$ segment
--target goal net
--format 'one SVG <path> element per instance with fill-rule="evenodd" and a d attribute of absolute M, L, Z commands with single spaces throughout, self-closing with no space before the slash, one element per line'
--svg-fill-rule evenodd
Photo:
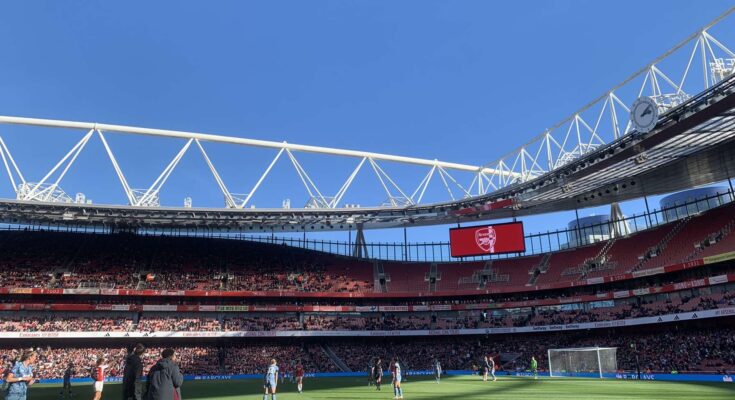
<path fill-rule="evenodd" d="M 617 348 L 612 347 L 591 347 L 589 348 L 549 349 L 548 354 L 550 376 L 554 377 L 565 376 L 585 376 L 602 378 L 607 374 L 614 374 L 617 370 L 617 361 L 616 356 Z"/>

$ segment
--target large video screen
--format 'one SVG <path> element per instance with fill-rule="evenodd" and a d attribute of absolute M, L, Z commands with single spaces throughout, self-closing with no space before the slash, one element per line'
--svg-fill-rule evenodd
<path fill-rule="evenodd" d="M 452 257 L 463 257 L 496 254 L 525 252 L 524 230 L 522 222 L 515 222 L 501 224 L 477 226 L 450 229 L 450 251 Z"/>

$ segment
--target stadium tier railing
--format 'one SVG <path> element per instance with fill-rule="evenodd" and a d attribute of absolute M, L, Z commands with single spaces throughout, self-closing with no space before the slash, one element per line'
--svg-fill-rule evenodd
<path fill-rule="evenodd" d="M 731 317 L 735 316 L 735 307 L 725 307 L 712 309 L 623 319 L 575 323 L 505 327 L 436 329 L 363 330 L 277 330 L 261 331 L 253 330 L 229 331 L 106 331 L 0 331 L 0 339 L 114 339 L 147 338 L 182 339 L 205 338 L 343 338 L 366 337 L 427 337 L 523 334 L 543 332 L 566 332 L 665 324 Z"/>
<path fill-rule="evenodd" d="M 624 226 L 629 235 L 698 215 L 713 208 L 727 206 L 735 200 L 735 192 L 730 188 L 728 191 L 707 196 L 683 203 L 635 214 L 615 221 L 580 226 L 570 229 L 565 229 L 529 234 L 525 236 L 526 251 L 522 253 L 456 258 L 451 258 L 449 242 L 430 242 L 414 243 L 392 242 L 370 242 L 365 244 L 367 252 L 363 253 L 363 258 L 370 260 L 421 262 L 478 261 L 521 257 L 571 249 L 609 240 L 612 233 Z M 227 231 L 181 227 L 177 228 L 140 229 L 136 232 L 142 235 L 182 237 L 198 237 L 243 240 L 269 244 L 287 245 L 293 247 L 350 257 L 354 255 L 355 245 L 353 241 L 314 240 L 303 237 L 288 237 L 272 235 L 254 235 L 239 231 Z M 111 233 L 111 227 L 80 225 L 56 225 L 47 223 L 36 225 L 0 224 L 1 230 L 27 230 L 93 233 Z"/>

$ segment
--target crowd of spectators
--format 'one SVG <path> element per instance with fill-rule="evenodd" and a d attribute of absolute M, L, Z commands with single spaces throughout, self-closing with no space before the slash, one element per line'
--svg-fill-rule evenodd
<path fill-rule="evenodd" d="M 377 356 L 387 361 L 396 356 L 401 359 L 404 368 L 430 370 L 436 358 L 440 361 L 444 369 L 471 369 L 479 364 L 485 355 L 494 357 L 499 368 L 507 370 L 528 370 L 531 356 L 536 358 L 541 369 L 548 367 L 547 350 L 551 348 L 566 348 L 596 346 L 605 347 L 617 347 L 618 370 L 636 371 L 636 351 L 638 355 L 639 366 L 643 372 L 712 372 L 735 373 L 735 328 L 722 328 L 697 331 L 679 331 L 644 334 L 628 333 L 607 333 L 601 336 L 582 332 L 561 333 L 538 335 L 511 335 L 476 338 L 451 337 L 426 339 L 390 339 L 367 341 L 343 341 L 331 344 L 330 349 L 352 369 L 363 371 Z M 631 351 L 632 342 L 637 346 Z"/>
<path fill-rule="evenodd" d="M 9 332 L 58 332 L 81 331 L 105 331 L 109 332 L 130 331 L 133 327 L 133 319 L 123 318 L 85 317 L 60 316 L 51 314 L 53 315 L 33 316 L 15 316 L 3 315 L 0 321 L 0 331 Z"/>
<path fill-rule="evenodd" d="M 11 232 L 0 232 L 0 249 L 5 257 L 0 262 L 4 272 L 0 278 L 0 287 L 45 288 L 78 288 L 179 290 L 280 291 L 313 292 L 374 292 L 373 265 L 368 262 L 346 259 L 275 244 L 265 244 L 236 240 L 197 238 L 185 238 L 120 234 L 109 235 L 51 232 Z M 574 296 L 574 291 L 564 292 L 494 296 L 492 302 Z M 477 299 L 440 300 L 441 304 L 473 302 Z M 410 300 L 408 304 L 435 304 L 434 300 Z M 416 282 L 424 282 L 423 268 L 417 268 Z M 581 288 L 575 291 L 589 295 L 594 290 Z M 651 277 L 658 284 L 666 283 L 666 278 Z M 421 285 L 422 291 L 429 288 Z"/>
<path fill-rule="evenodd" d="M 140 317 L 136 330 L 146 332 L 169 331 L 220 331 L 222 327 L 220 322 L 217 318 L 201 317 Z"/>
<path fill-rule="evenodd" d="M 46 232 L 0 232 L 0 249 L 4 256 L 0 263 L 4 272 L 0 279 L 0 287 L 47 288 L 77 288 L 183 290 L 299 291 L 304 292 L 372 292 L 372 270 L 369 263 L 356 261 L 340 262 L 336 257 L 279 245 L 268 245 L 237 240 L 143 236 L 126 234 L 104 235 Z"/>
<path fill-rule="evenodd" d="M 234 374 L 255 374 L 262 373 L 263 367 L 269 364 L 271 359 L 275 359 L 279 362 L 282 371 L 288 372 L 294 365 L 300 363 L 307 372 L 335 372 L 339 370 L 324 352 L 319 345 L 273 344 L 253 345 L 228 347 L 224 352 L 224 370 Z"/>
<path fill-rule="evenodd" d="M 675 297 L 667 300 L 643 302 L 639 304 L 623 304 L 612 307 L 596 308 L 585 310 L 562 311 L 556 310 L 539 312 L 521 323 L 525 325 L 549 325 L 605 321 L 656 316 L 668 314 L 707 310 L 735 306 L 735 293 L 716 293 L 708 295 L 701 295 L 694 297 Z"/>
<path fill-rule="evenodd" d="M 431 316 L 427 314 L 420 315 L 404 314 L 406 315 L 392 314 L 365 316 L 348 315 L 342 316 L 324 316 L 313 314 L 305 318 L 304 326 L 306 330 L 420 330 L 432 328 L 431 320 Z"/>
<path fill-rule="evenodd" d="M 665 372 L 712 371 L 731 373 L 735 372 L 735 329 L 729 328 L 681 332 L 675 331 L 644 335 L 608 335 L 603 339 L 608 346 L 618 347 L 618 364 L 629 370 L 635 370 L 635 352 L 630 350 L 630 342 L 635 343 L 639 356 L 640 365 L 644 370 Z M 580 340 L 581 345 L 596 344 L 599 340 L 587 338 Z"/>
<path fill-rule="evenodd" d="M 436 329 L 493 328 L 554 325 L 570 324 L 616 320 L 656 316 L 668 314 L 715 309 L 735 306 L 735 293 L 726 292 L 724 293 L 702 294 L 695 297 L 673 297 L 667 300 L 651 301 L 644 301 L 639 304 L 624 301 L 611 307 L 607 307 L 567 310 L 551 307 L 540 307 L 534 310 L 530 308 L 516 312 L 499 312 L 495 314 L 479 311 L 463 312 L 454 317 L 446 314 L 438 317 L 432 327 Z"/>
<path fill-rule="evenodd" d="M 336 316 L 322 316 L 313 314 L 306 317 L 304 325 L 306 330 L 387 330 L 462 329 L 495 328 L 552 325 L 605 321 L 655 316 L 713 309 L 735 306 L 735 293 L 717 293 L 694 297 L 680 298 L 637 304 L 624 304 L 616 306 L 574 310 L 544 309 L 519 311 L 515 313 L 506 313 L 494 314 L 482 311 L 430 313 L 413 314 L 409 313 L 397 314 L 385 314 L 381 316 L 358 316 L 354 315 Z"/>
<path fill-rule="evenodd" d="M 52 274 L 49 270 L 45 270 L 34 267 L 22 267 L 15 264 L 11 266 L 3 266 L 3 272 L 0 276 L 0 287 L 4 287 L 13 288 L 17 287 L 30 288 L 43 288 L 48 287 L 49 279 Z M 0 263 L 1 265 L 6 263 Z"/>
<path fill-rule="evenodd" d="M 319 345 L 276 344 L 272 343 L 225 346 L 196 346 L 174 347 L 177 357 L 177 362 L 184 374 L 197 375 L 241 374 L 262 374 L 272 358 L 276 359 L 287 372 L 290 366 L 301 363 L 307 372 L 336 372 L 338 369 Z M 49 347 L 36 348 L 39 357 L 34 369 L 34 375 L 39 379 L 61 378 L 68 365 L 72 365 L 74 378 L 87 378 L 98 357 L 104 357 L 108 366 L 106 376 L 121 378 L 126 357 L 128 353 L 127 349 L 122 347 Z M 142 358 L 145 374 L 160 358 L 162 347 L 152 347 L 147 349 Z M 0 348 L 0 361 L 3 367 L 7 367 L 16 361 L 24 349 Z"/>
<path fill-rule="evenodd" d="M 31 312 L 20 314 L 8 312 L 0 313 L 0 331 L 11 332 L 135 331 L 146 332 L 171 331 L 187 332 L 206 331 L 283 331 L 300 330 L 317 331 L 340 330 L 386 330 L 471 329 L 555 325 L 618 320 L 714 309 L 735 306 L 735 292 L 722 292 L 689 297 L 671 296 L 667 300 L 643 301 L 639 304 L 627 300 L 619 301 L 613 306 L 570 310 L 548 307 L 518 309 L 514 312 L 504 310 L 484 311 L 480 310 L 407 313 L 380 313 L 376 312 L 360 313 L 269 313 L 248 315 L 223 313 L 218 315 L 189 313 L 182 314 L 168 313 L 140 314 L 136 323 L 132 313 L 116 313 L 104 315 L 76 316 L 46 312 Z"/>
<path fill-rule="evenodd" d="M 267 317 L 258 316 L 260 317 L 228 317 L 224 318 L 224 331 L 267 331 L 298 330 L 302 329 L 302 325 L 297 316 L 281 317 L 279 316 Z"/>
<path fill-rule="evenodd" d="M 498 368 L 511 371 L 528 369 L 531 356 L 536 357 L 542 370 L 548 365 L 547 349 L 599 346 L 617 348 L 618 370 L 630 371 L 677 373 L 696 372 L 715 372 L 732 374 L 735 370 L 735 328 L 718 328 L 658 330 L 646 333 L 635 331 L 609 331 L 593 335 L 585 331 L 528 335 L 462 336 L 423 338 L 347 338 L 325 342 L 296 343 L 289 341 L 265 343 L 240 343 L 205 346 L 188 346 L 175 348 L 182 371 L 186 374 L 202 375 L 223 374 L 261 374 L 271 359 L 276 359 L 286 373 L 300 362 L 307 372 L 338 372 L 337 361 L 341 362 L 353 371 L 364 371 L 378 356 L 386 362 L 394 357 L 399 357 L 405 370 L 430 370 L 435 360 L 439 360 L 445 370 L 456 369 L 471 369 L 479 364 L 484 356 L 494 357 Z M 127 350 L 121 347 L 93 348 L 72 347 L 38 348 L 39 357 L 34 374 L 40 378 L 60 378 L 69 363 L 74 366 L 74 377 L 88 377 L 90 369 L 98 357 L 104 356 L 109 366 L 109 377 L 120 377 Z M 0 360 L 7 366 L 19 356 L 21 349 L 0 349 Z M 161 348 L 150 348 L 142 358 L 146 369 L 151 367 L 160 356 Z M 329 359 L 328 348 L 339 360 Z"/>
<path fill-rule="evenodd" d="M 39 357 L 34 370 L 34 376 L 41 379 L 56 378 L 63 377 L 65 369 L 71 364 L 73 369 L 73 377 L 80 378 L 90 377 L 90 371 L 99 357 L 104 357 L 108 366 L 107 375 L 111 377 L 121 377 L 123 370 L 125 359 L 128 353 L 126 349 L 121 347 L 88 348 L 70 347 L 48 347 L 36 348 Z M 173 348 L 176 352 L 179 365 L 184 374 L 193 374 L 208 375 L 221 373 L 220 362 L 220 349 L 216 347 L 207 347 L 191 346 Z M 142 358 L 145 374 L 151 368 L 159 358 L 163 348 L 157 347 L 148 348 Z M 18 359 L 23 349 L 6 349 L 0 349 L 0 359 L 4 366 L 8 366 Z"/>

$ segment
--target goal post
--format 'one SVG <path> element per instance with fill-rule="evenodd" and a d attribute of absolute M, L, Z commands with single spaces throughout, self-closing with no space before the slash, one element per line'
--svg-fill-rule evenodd
<path fill-rule="evenodd" d="M 582 377 L 586 376 L 603 378 L 607 374 L 613 374 L 617 372 L 617 359 L 616 355 L 617 351 L 617 347 L 589 347 L 585 348 L 548 349 L 549 373 L 551 377 L 572 376 Z"/>

